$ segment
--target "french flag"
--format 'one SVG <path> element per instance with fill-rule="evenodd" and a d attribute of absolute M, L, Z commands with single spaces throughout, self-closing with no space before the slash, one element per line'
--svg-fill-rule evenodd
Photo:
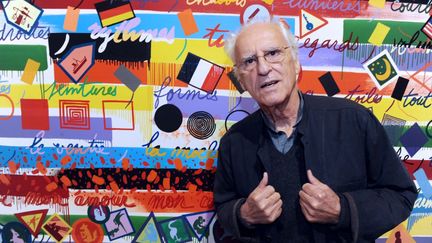
<path fill-rule="evenodd" d="M 204 91 L 210 94 L 213 92 L 225 69 L 222 67 L 197 56 L 189 52 L 186 58 L 177 77 L 177 79 L 186 83 L 194 87 Z"/>

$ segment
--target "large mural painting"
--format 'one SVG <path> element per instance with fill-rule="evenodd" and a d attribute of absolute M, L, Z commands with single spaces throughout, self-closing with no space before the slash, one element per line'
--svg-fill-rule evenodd
<path fill-rule="evenodd" d="M 232 75 L 233 64 L 223 51 L 224 41 L 243 24 L 257 18 L 280 18 L 297 38 L 302 69 L 299 85 L 304 93 L 350 99 L 370 109 L 383 124 L 394 147 L 421 192 L 409 219 L 380 238 L 378 242 L 432 242 L 432 63 L 431 59 L 432 35 L 431 3 L 340 0 L 108 0 L 9 0 L 0 3 L 0 235 L 3 242 L 227 242 L 231 239 L 218 224 L 213 205 L 212 187 L 217 165 L 217 150 L 221 136 L 234 124 L 259 108 L 246 92 L 244 94 Z"/>

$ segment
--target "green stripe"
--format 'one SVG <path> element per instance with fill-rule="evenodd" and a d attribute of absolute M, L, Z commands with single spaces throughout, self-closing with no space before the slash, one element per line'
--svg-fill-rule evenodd
<path fill-rule="evenodd" d="M 416 31 L 421 31 L 417 39 L 412 45 L 417 45 L 420 41 L 423 43 L 428 40 L 427 36 L 422 33 L 421 29 L 425 23 L 403 22 L 376 20 L 371 21 L 367 20 L 344 20 L 343 35 L 343 40 L 349 39 L 351 33 L 353 33 L 352 41 L 353 43 L 357 37 L 360 43 L 369 43 L 368 41 L 376 26 L 378 22 L 382 23 L 390 28 L 390 30 L 383 42 L 383 44 L 393 44 L 396 38 L 396 46 L 401 39 L 407 43 L 409 43 L 412 37 Z"/>
<path fill-rule="evenodd" d="M 48 55 L 46 46 L 40 45 L 0 45 L 0 70 L 23 71 L 27 62 L 28 58 L 30 58 L 40 63 L 39 71 L 43 71 L 47 69 L 47 55 Z"/>
<path fill-rule="evenodd" d="M 135 230 L 135 233 L 132 235 L 135 236 L 141 228 L 143 224 L 146 220 L 149 217 L 143 216 L 130 216 L 130 219 Z M 4 225 L 9 222 L 21 222 L 13 215 L 0 215 L 0 224 Z M 88 218 L 88 216 L 86 215 L 70 215 L 70 221 L 71 219 L 70 225 L 72 226 L 74 223 L 76 221 L 83 218 Z M 173 217 L 165 217 L 167 216 L 162 217 L 156 216 L 156 221 L 160 222 L 169 219 Z M 192 230 L 188 227 L 190 235 L 193 236 L 193 234 Z M 41 230 L 40 234 L 44 235 L 45 234 L 44 230 Z M 52 215 L 47 215 L 45 219 L 45 222 L 50 216 Z M 101 225 L 104 230 L 105 236 L 106 234 L 105 230 L 103 226 L 103 225 Z M 64 219 L 65 219 L 63 215 L 59 215 Z M 208 230 L 205 235 L 208 236 Z"/>

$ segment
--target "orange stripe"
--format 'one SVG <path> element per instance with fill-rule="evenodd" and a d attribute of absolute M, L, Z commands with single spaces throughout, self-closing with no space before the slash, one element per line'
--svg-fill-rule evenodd
<path fill-rule="evenodd" d="M 366 73 L 332 72 L 332 75 L 338 85 L 340 92 L 339 94 L 347 95 L 351 89 L 353 90 L 360 85 L 359 89 L 363 91 L 357 94 L 364 94 L 374 88 L 375 84 Z M 88 83 L 94 82 L 113 83 L 117 84 L 121 82 L 114 76 L 113 72 L 108 72 L 105 70 L 114 70 L 120 66 L 124 62 L 112 61 L 97 61 L 85 76 L 89 78 Z M 155 74 L 162 77 L 161 80 L 157 80 L 160 84 L 163 80 L 163 78 L 169 75 L 168 71 L 169 64 L 165 63 L 151 63 L 152 70 L 148 71 L 147 62 L 140 64 L 126 63 L 132 73 L 139 77 L 150 77 Z M 302 81 L 299 82 L 299 88 L 304 92 L 311 90 L 316 94 L 326 94 L 324 89 L 318 79 L 328 71 L 303 71 Z M 412 89 L 420 95 L 426 95 L 430 91 L 411 78 L 405 91 L 408 92 Z M 215 89 L 222 90 L 228 90 L 231 82 L 226 74 L 232 70 L 232 68 L 226 68 L 224 73 L 218 83 Z M 71 83 L 70 80 L 59 67 L 55 63 L 54 68 L 55 79 L 57 83 Z M 377 94 L 388 96 L 392 94 L 396 81 L 381 90 L 377 90 Z M 177 87 L 187 87 L 188 85 L 181 81 L 176 79 L 176 77 L 171 77 L 172 79 L 170 86 Z M 178 73 L 181 66 L 180 64 L 176 70 L 171 70 L 174 75 Z M 142 84 L 149 84 L 148 78 L 142 80 Z M 428 81 L 427 86 L 431 89 L 431 85 L 432 81 Z M 405 74 L 401 76 L 408 78 Z M 156 83 L 156 79 L 152 81 Z"/>
<path fill-rule="evenodd" d="M 132 10 L 129 4 L 126 4 L 124 5 L 110 9 L 104 11 L 100 11 L 99 14 L 99 15 L 102 20 L 105 19 L 113 17 L 118 15 L 123 14 L 127 12 L 131 12 Z"/>

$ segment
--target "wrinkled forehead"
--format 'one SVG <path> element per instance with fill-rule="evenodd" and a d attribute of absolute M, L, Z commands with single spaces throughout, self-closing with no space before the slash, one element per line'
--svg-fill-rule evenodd
<path fill-rule="evenodd" d="M 237 60 L 238 60 L 246 56 L 254 55 L 261 52 L 277 47 L 285 46 L 288 44 L 283 34 L 277 24 L 267 23 L 261 23 L 245 27 L 239 34 L 236 41 L 235 48 L 235 56 Z"/>

